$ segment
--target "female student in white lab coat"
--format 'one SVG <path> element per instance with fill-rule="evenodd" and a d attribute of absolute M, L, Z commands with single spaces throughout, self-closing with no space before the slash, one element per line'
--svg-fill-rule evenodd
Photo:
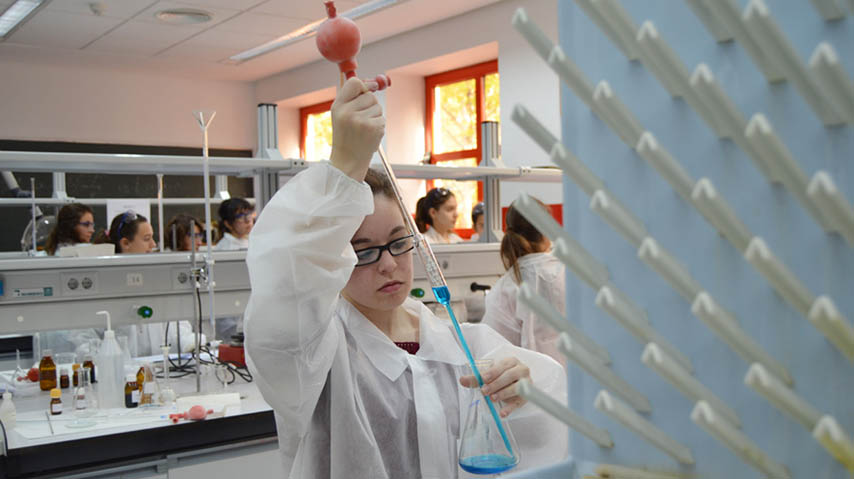
<path fill-rule="evenodd" d="M 332 106 L 333 146 L 330 163 L 315 165 L 291 179 L 265 207 L 251 234 L 247 260 L 252 290 L 245 316 L 247 358 L 263 397 L 274 409 L 285 470 L 291 478 L 454 478 L 460 475 L 457 456 L 463 400 L 469 392 L 460 386 L 476 386 L 473 376 L 461 376 L 466 360 L 449 323 L 437 319 L 425 305 L 408 297 L 412 282 L 413 244 L 385 177 L 367 168 L 383 134 L 385 121 L 377 101 L 362 82 L 354 78 L 345 83 Z M 561 367 L 548 357 L 513 346 L 487 326 L 463 324 L 463 331 L 475 357 L 495 359 L 494 366 L 483 372 L 486 393 L 504 402 L 500 414 L 507 417 L 521 448 L 522 468 L 549 464 L 559 460 L 568 452 L 566 428 L 517 396 L 516 382 L 525 377 L 560 401 L 565 401 L 565 375 Z"/>
<path fill-rule="evenodd" d="M 549 355 L 565 366 L 566 359 L 556 346 L 559 333 L 518 300 L 519 285 L 523 282 L 531 286 L 536 293 L 552 303 L 561 314 L 565 314 L 565 270 L 563 264 L 549 252 L 551 245 L 550 241 L 523 217 L 511 203 L 506 214 L 506 231 L 501 243 L 500 254 L 507 271 L 491 289 L 486 297 L 485 304 L 484 322 L 496 330 L 513 344 Z M 541 201 L 537 200 L 543 208 L 548 208 Z"/>
<path fill-rule="evenodd" d="M 156 246 L 153 229 L 147 218 L 132 211 L 127 211 L 114 217 L 111 222 L 109 230 L 103 232 L 95 239 L 94 243 L 111 243 L 115 245 L 115 254 L 132 254 L 151 253 Z"/>
<path fill-rule="evenodd" d="M 231 198 L 222 202 L 218 210 L 220 220 L 218 226 L 218 230 L 220 238 L 214 247 L 215 250 L 238 250 L 247 248 L 249 234 L 254 224 L 256 214 L 251 204 L 243 198 Z"/>
<path fill-rule="evenodd" d="M 470 238 L 471 242 L 479 241 L 484 232 L 485 224 L 485 207 L 483 202 L 479 202 L 473 207 L 471 215 L 474 232 Z"/>
<path fill-rule="evenodd" d="M 418 229 L 431 244 L 446 244 L 461 243 L 463 239 L 453 231 L 457 220 L 458 214 L 457 208 L 458 204 L 455 196 L 448 188 L 440 187 L 431 189 L 426 195 L 418 200 L 416 205 L 415 220 Z"/>
<path fill-rule="evenodd" d="M 79 203 L 70 203 L 62 207 L 57 214 L 57 219 L 56 224 L 48 237 L 45 249 L 49 255 L 54 255 L 61 248 L 65 246 L 72 246 L 78 244 L 88 244 L 93 236 L 95 229 L 93 210 L 89 206 Z"/>

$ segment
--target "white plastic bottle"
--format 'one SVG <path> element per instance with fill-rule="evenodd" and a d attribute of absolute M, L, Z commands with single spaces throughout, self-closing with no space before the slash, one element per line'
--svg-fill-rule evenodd
<path fill-rule="evenodd" d="M 16 422 L 16 409 L 12 399 L 11 393 L 7 391 L 3 395 L 2 403 L 0 403 L 0 421 L 2 421 L 4 426 L 7 431 L 15 428 Z"/>
<path fill-rule="evenodd" d="M 107 328 L 104 333 L 104 338 L 96 359 L 97 375 L 98 380 L 97 387 L 98 406 L 103 409 L 112 408 L 122 408 L 124 404 L 124 355 L 116 339 L 115 333 L 111 328 L 109 311 L 100 311 L 95 314 L 104 314 L 107 318 Z"/>

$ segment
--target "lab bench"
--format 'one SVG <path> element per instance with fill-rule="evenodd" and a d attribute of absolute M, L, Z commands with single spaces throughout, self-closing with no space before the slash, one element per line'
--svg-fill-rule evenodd
<path fill-rule="evenodd" d="M 182 421 L 173 425 L 167 414 L 183 411 L 184 407 L 164 407 L 100 410 L 95 417 L 96 425 L 85 429 L 70 429 L 63 424 L 73 420 L 70 389 L 63 390 L 64 414 L 51 417 L 49 425 L 46 413 L 49 400 L 47 392 L 40 392 L 33 396 L 16 398 L 17 426 L 7 432 L 9 446 L 6 455 L 0 458 L 0 478 L 56 477 L 71 478 L 145 478 L 175 479 L 194 477 L 223 477 L 227 474 L 261 470 L 269 471 L 272 477 L 283 477 L 281 460 L 279 455 L 274 415 L 254 385 L 242 382 L 228 387 L 226 393 L 240 393 L 239 406 L 231 405 L 221 409 L 223 415 L 199 421 Z M 195 375 L 172 381 L 172 387 L 182 397 L 195 395 Z M 222 394 L 221 389 L 210 394 Z"/>

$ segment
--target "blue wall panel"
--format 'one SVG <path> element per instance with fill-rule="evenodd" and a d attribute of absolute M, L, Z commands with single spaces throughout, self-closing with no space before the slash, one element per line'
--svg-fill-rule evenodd
<path fill-rule="evenodd" d="M 564 85 L 561 94 L 563 144 L 605 181 L 607 188 L 645 224 L 650 235 L 675 256 L 718 303 L 737 317 L 743 329 L 790 370 L 795 380 L 794 390 L 823 413 L 832 414 L 849 434 L 854 434 L 854 367 L 801 315 L 779 297 L 765 278 L 651 167 L 603 123 Z M 854 319 L 854 250 L 837 234 L 827 234 L 783 186 L 769 183 L 745 152 L 731 141 L 719 139 L 685 101 L 673 98 L 639 61 L 629 61 L 572 0 L 559 3 L 560 45 L 593 83 L 607 79 L 617 95 L 695 180 L 707 176 L 741 219 L 815 295 L 829 295 L 844 316 Z M 608 266 L 613 283 L 647 311 L 651 324 L 694 362 L 695 376 L 738 412 L 745 432 L 773 459 L 786 465 L 793 478 L 846 478 L 846 470 L 813 439 L 809 431 L 779 411 L 742 382 L 749 366 L 690 312 L 690 304 L 638 258 L 636 250 L 588 207 L 589 197 L 567 178 L 564 183 L 564 226 L 592 255 Z M 694 404 L 639 360 L 644 346 L 594 304 L 595 292 L 568 272 L 567 308 L 570 319 L 611 352 L 614 370 L 652 400 L 653 412 L 646 418 L 692 450 L 697 464 L 685 468 L 592 406 L 601 385 L 577 367 L 569 366 L 570 408 L 612 433 L 616 447 L 606 450 L 573 431 L 570 450 L 578 464 L 550 467 L 548 477 L 588 475 L 596 463 L 608 463 L 690 472 L 704 478 L 757 478 L 762 476 L 692 422 L 689 416 Z M 691 72 L 702 61 L 748 120 L 755 113 L 764 113 L 809 178 L 819 169 L 827 170 L 848 199 L 854 199 L 854 128 L 850 125 L 825 127 L 789 81 L 770 85 L 738 42 L 717 43 L 684 2 L 673 0 L 621 1 L 638 26 L 649 19 Z M 854 71 L 854 16 L 827 23 L 806 0 L 766 0 L 772 14 L 805 64 L 822 40 L 833 45 L 850 77 Z"/>

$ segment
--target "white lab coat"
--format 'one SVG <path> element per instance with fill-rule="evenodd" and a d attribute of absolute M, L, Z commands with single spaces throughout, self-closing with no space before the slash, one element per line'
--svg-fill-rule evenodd
<path fill-rule="evenodd" d="M 222 238 L 214 245 L 213 249 L 217 251 L 239 250 L 249 248 L 249 238 L 237 238 L 230 233 L 226 232 Z"/>
<path fill-rule="evenodd" d="M 279 442 L 285 468 L 293 479 L 356 478 L 456 478 L 460 473 L 457 455 L 461 423 L 461 402 L 466 396 L 458 381 L 465 358 L 448 323 L 438 319 L 424 304 L 408 298 L 403 307 L 420 318 L 420 350 L 413 356 L 401 349 L 340 295 L 357 261 L 349 241 L 366 215 L 373 211 L 373 200 L 369 187 L 350 178 L 327 163 L 307 169 L 288 182 L 265 207 L 252 232 L 247 260 L 252 290 L 245 317 L 247 359 L 259 389 L 276 414 Z M 557 462 L 567 454 L 567 428 L 530 404 L 512 413 L 510 425 L 521 447 L 522 468 Z M 463 324 L 464 333 L 475 357 L 498 358 L 515 355 L 531 368 L 532 382 L 560 401 L 565 402 L 565 374 L 558 364 L 545 356 L 512 346 L 487 326 Z"/>
<path fill-rule="evenodd" d="M 534 350 L 550 356 L 565 366 L 566 358 L 557 348 L 558 332 L 518 300 L 519 286 L 515 281 L 512 268 L 495 283 L 487 295 L 483 322 L 497 331 L 509 341 L 524 348 Z M 565 316 L 565 272 L 564 265 L 550 253 L 532 253 L 524 256 L 518 260 L 523 283 L 527 284 L 539 295 L 550 302 L 561 314 Z"/>
<path fill-rule="evenodd" d="M 459 243 L 464 241 L 460 236 L 453 232 L 451 232 L 447 239 L 447 240 L 438 233 L 434 228 L 430 227 L 427 232 L 423 233 L 423 237 L 432 244 L 452 244 Z"/>

